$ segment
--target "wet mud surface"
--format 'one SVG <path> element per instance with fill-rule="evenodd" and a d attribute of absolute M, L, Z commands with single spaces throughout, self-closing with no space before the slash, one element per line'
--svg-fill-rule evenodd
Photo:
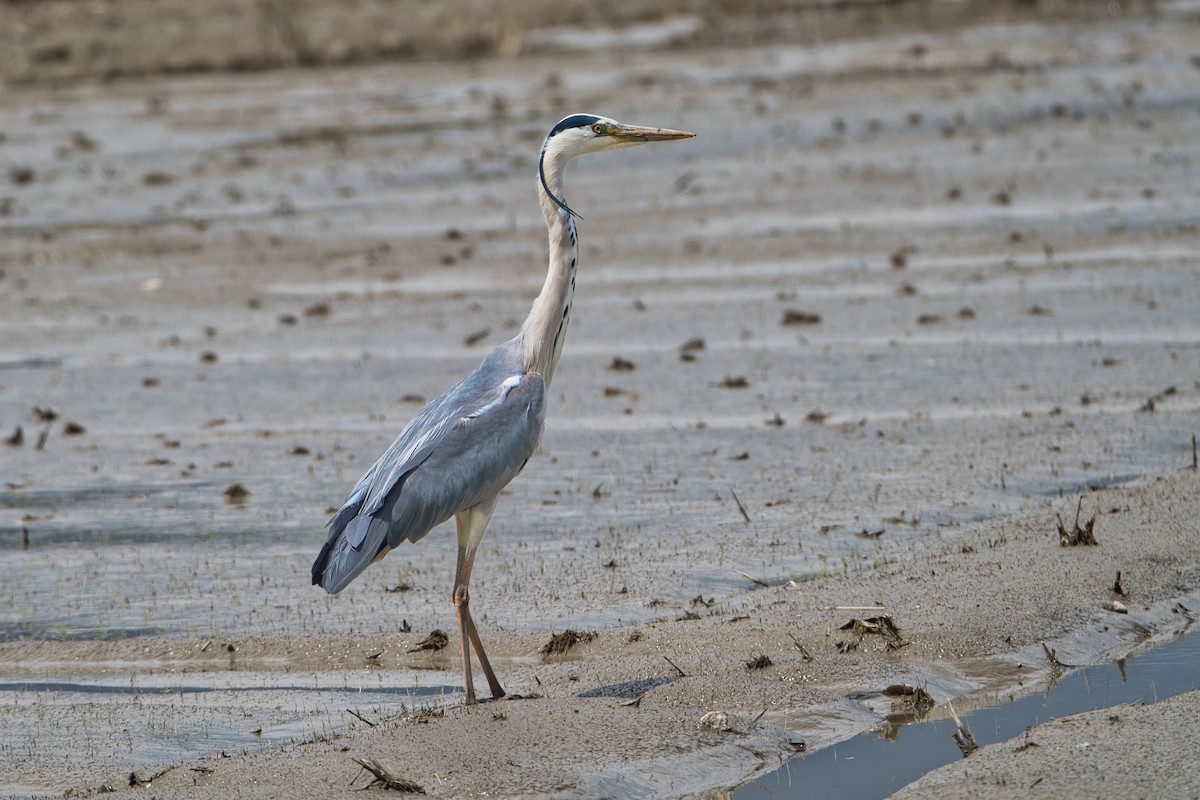
<path fill-rule="evenodd" d="M 818 747 L 870 724 L 874 713 L 845 694 L 912 670 L 940 700 L 1001 677 L 969 666 L 1085 630 L 1091 659 L 1137 639 L 1131 627 L 1109 640 L 1092 623 L 1100 602 L 1036 561 L 1079 554 L 1098 573 L 1132 569 L 1148 606 L 1187 594 L 1195 578 L 1194 528 L 1144 497 L 1185 505 L 1200 392 L 1200 235 L 1194 215 L 1197 19 L 1179 4 L 1150 14 L 1092 20 L 995 23 L 924 33 L 904 29 L 816 44 L 637 53 L 598 47 L 552 56 L 16 87 L 0 96 L 0 435 L 0 751 L 28 758 L 0 784 L 68 789 L 223 752 L 295 759 L 301 740 L 337 759 L 342 734 L 392 745 L 414 709 L 449 706 L 421 731 L 469 737 L 486 709 L 453 708 L 459 679 L 452 655 L 405 652 L 435 629 L 454 631 L 450 529 L 391 555 L 336 598 L 307 585 L 325 518 L 411 415 L 515 331 L 545 276 L 544 228 L 533 194 L 536 150 L 552 122 L 579 109 L 698 132 L 696 140 L 580 159 L 567 179 L 582 244 L 576 303 L 539 453 L 506 493 L 477 559 L 472 605 L 486 643 L 515 690 L 544 696 L 501 712 L 517 726 L 606 720 L 620 743 L 630 721 L 609 718 L 613 700 L 574 695 L 643 680 L 660 704 L 601 768 L 539 777 L 538 794 L 584 785 L 603 795 L 629 752 L 656 764 L 642 790 L 672 795 L 740 782 L 758 767 L 742 748 L 680 735 L 679 752 L 710 752 L 728 771 L 675 769 L 648 741 L 719 705 L 775 764 L 794 734 Z M 899 603 L 909 648 L 848 657 L 822 636 L 817 670 L 778 657 L 794 618 L 802 641 L 847 620 L 816 607 Z M 998 597 L 1006 635 L 988 633 L 988 609 L 916 588 L 925 558 L 953 558 L 969 597 Z M 1099 512 L 1098 547 L 1058 552 L 1052 510 L 1068 515 L 1082 494 L 1086 513 Z M 602 635 L 548 668 L 536 651 L 567 627 Z M 444 793 L 514 792 L 498 766 L 493 781 L 445 783 Z M 733 669 L 770 649 L 775 677 L 762 686 Z M 1113 528 L 1161 543 L 1114 554 Z M 1029 609 L 1011 599 L 1020 570 L 1030 570 Z M 375 721 L 396 714 L 386 734 L 345 714 L 348 707 Z M 442 769 L 436 757 L 410 753 L 413 771 Z M 749 725 L 769 694 L 771 729 Z M 1145 529 L 1121 521 L 1141 501 Z M 726 636 L 744 615 L 760 631 Z M 1008 554 L 982 572 L 972 558 Z"/>

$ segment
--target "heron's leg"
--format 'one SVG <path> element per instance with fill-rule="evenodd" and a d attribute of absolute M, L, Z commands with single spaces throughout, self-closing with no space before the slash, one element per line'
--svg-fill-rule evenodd
<path fill-rule="evenodd" d="M 496 497 L 456 515 L 458 530 L 458 553 L 453 596 L 459 628 L 466 697 L 466 703 L 471 704 L 476 702 L 470 659 L 470 650 L 473 645 L 490 688 L 494 700 L 503 697 L 505 693 L 493 671 L 469 611 L 469 584 L 476 550 L 496 506 Z"/>
<path fill-rule="evenodd" d="M 470 638 L 468 632 L 469 618 L 469 599 L 468 584 L 474 553 L 468 551 L 460 545 L 458 551 L 458 555 L 453 594 L 453 598 L 459 629 L 461 644 L 461 658 L 467 704 L 474 704 L 476 700 L 470 657 Z"/>
<path fill-rule="evenodd" d="M 469 610 L 469 593 L 468 584 L 474 557 L 474 549 L 459 548 L 458 567 L 456 574 L 454 599 L 460 632 L 466 697 L 467 704 L 476 703 L 470 660 L 470 648 L 473 647 L 488 682 L 493 699 L 497 699 L 505 696 L 505 692 L 496 677 L 485 651 Z"/>

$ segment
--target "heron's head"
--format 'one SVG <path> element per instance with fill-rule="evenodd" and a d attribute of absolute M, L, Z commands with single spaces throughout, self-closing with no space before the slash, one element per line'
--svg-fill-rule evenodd
<path fill-rule="evenodd" d="M 544 150 L 554 149 L 569 158 L 588 153 L 597 152 L 656 141 L 667 141 L 694 137 L 693 133 L 682 131 L 625 124 L 606 117 L 589 114 L 573 114 L 563 119 L 553 127 L 547 137 Z"/>
<path fill-rule="evenodd" d="M 580 113 L 567 116 L 552 128 L 544 143 L 539 164 L 539 176 L 543 185 L 553 201 L 569 213 L 573 213 L 560 198 L 556 197 L 546 184 L 545 170 L 547 162 L 562 165 L 576 156 L 658 141 L 667 141 L 695 137 L 694 133 L 683 131 L 626 124 L 606 117 L 590 114 Z"/>

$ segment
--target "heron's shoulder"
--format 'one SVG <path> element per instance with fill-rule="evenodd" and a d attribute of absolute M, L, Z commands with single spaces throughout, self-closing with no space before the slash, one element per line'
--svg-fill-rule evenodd
<path fill-rule="evenodd" d="M 524 375 L 525 371 L 523 360 L 523 351 L 517 339 L 513 339 L 498 346 L 488 354 L 474 371 L 465 378 L 448 393 L 463 396 L 490 394 L 511 377 Z"/>
<path fill-rule="evenodd" d="M 497 374 L 524 374 L 524 347 L 522 335 L 518 335 L 499 345 L 488 354 L 480 365 L 479 370 Z"/>

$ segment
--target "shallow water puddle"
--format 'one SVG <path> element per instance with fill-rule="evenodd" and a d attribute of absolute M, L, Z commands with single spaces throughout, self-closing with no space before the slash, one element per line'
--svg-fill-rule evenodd
<path fill-rule="evenodd" d="M 953 719 L 947 718 L 897 725 L 890 721 L 846 741 L 785 763 L 778 769 L 738 788 L 732 796 L 738 800 L 835 797 L 845 800 L 864 800 L 887 797 L 928 772 L 963 757 L 952 738 L 956 729 Z M 996 697 L 996 703 L 959 716 L 981 746 L 1020 736 L 1028 727 L 1073 714 L 1131 703 L 1153 703 L 1200 687 L 1200 673 L 1194 668 L 1200 657 L 1200 635 L 1182 635 L 1165 644 L 1115 663 L 1076 669 L 1032 695 Z"/>

